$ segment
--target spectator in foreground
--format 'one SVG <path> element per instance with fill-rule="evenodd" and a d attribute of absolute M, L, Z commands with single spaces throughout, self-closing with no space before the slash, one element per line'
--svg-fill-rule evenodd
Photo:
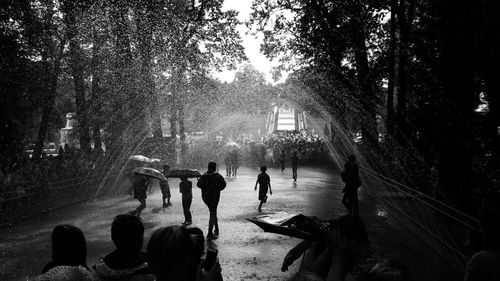
<path fill-rule="evenodd" d="M 156 281 L 192 281 L 199 280 L 214 281 L 221 280 L 221 269 L 218 261 L 216 261 L 210 270 L 206 271 L 203 268 L 203 263 L 201 260 L 204 248 L 204 243 L 203 232 L 198 228 L 187 228 L 179 226 L 161 227 L 153 233 L 149 241 L 147 251 L 148 262 L 150 270 L 156 277 Z"/>
<path fill-rule="evenodd" d="M 208 240 L 213 240 L 218 238 L 219 234 L 219 229 L 217 215 L 217 209 L 220 197 L 220 192 L 226 187 L 226 183 L 223 176 L 216 172 L 216 162 L 208 162 L 208 171 L 201 176 L 196 185 L 201 189 L 202 193 L 202 199 L 207 206 L 210 214 L 209 219 L 209 225 L 207 237 Z"/>
<path fill-rule="evenodd" d="M 393 260 L 384 259 L 376 264 L 371 270 L 368 276 L 366 281 L 414 281 L 407 266 L 400 262 Z"/>
<path fill-rule="evenodd" d="M 358 271 L 358 267 L 366 261 L 370 256 L 370 244 L 366 230 L 363 223 L 359 217 L 350 215 L 346 215 L 334 220 L 331 224 L 331 230 L 322 240 L 317 242 L 303 241 L 289 251 L 284 260 L 282 267 L 282 271 L 286 271 L 290 265 L 304 254 L 304 256 L 300 270 L 296 275 L 297 280 L 315 280 L 338 281 L 344 281 L 349 274 L 351 279 Z"/>
<path fill-rule="evenodd" d="M 154 280 L 154 276 L 149 273 L 146 254 L 141 251 L 143 245 L 144 227 L 140 219 L 132 215 L 117 215 L 113 221 L 111 229 L 111 238 L 117 249 L 104 257 L 100 262 L 93 266 L 96 277 L 100 280 L 143 281 Z"/>
<path fill-rule="evenodd" d="M 78 227 L 71 225 L 57 225 L 52 232 L 52 261 L 50 262 L 43 268 L 42 273 L 45 273 L 51 269 L 60 266 L 71 266 L 76 267 L 80 266 L 86 269 L 88 269 L 86 261 L 87 255 L 86 241 L 82 231 Z"/>
<path fill-rule="evenodd" d="M 483 213 L 480 218 L 481 230 L 481 234 L 483 242 L 483 250 L 473 255 L 468 262 L 466 266 L 464 281 L 496 281 L 500 280 L 500 216 L 498 210 L 493 210 Z"/>

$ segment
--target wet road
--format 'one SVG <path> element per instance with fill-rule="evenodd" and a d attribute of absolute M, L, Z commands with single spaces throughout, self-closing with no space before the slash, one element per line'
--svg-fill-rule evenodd
<path fill-rule="evenodd" d="M 227 188 L 222 192 L 219 211 L 220 238 L 215 242 L 219 250 L 219 257 L 223 272 L 224 280 L 286 280 L 298 270 L 299 262 L 290 267 L 288 272 L 280 272 L 282 261 L 288 250 L 301 240 L 265 232 L 245 219 L 258 215 L 258 193 L 253 190 L 258 172 L 257 169 L 241 168 L 237 179 L 227 179 Z M 59 224 L 72 224 L 81 228 L 86 236 L 88 251 L 88 264 L 93 265 L 100 258 L 114 249 L 110 235 L 110 228 L 113 217 L 118 214 L 127 212 L 137 207 L 137 201 L 127 196 L 98 200 L 55 211 L 29 220 L 12 227 L 0 229 L 0 280 L 24 280 L 38 274 L 51 257 L 50 234 L 53 227 Z M 273 193 L 263 208 L 263 213 L 281 211 L 304 214 L 324 218 L 343 215 L 345 211 L 340 201 L 342 184 L 338 171 L 333 168 L 299 168 L 297 185 L 293 184 L 291 177 L 291 169 L 286 169 L 284 173 L 277 169 L 269 169 Z M 361 194 L 360 198 L 361 214 L 367 224 L 371 239 L 380 247 L 388 257 L 397 256 L 405 262 L 419 280 L 442 280 L 439 271 L 441 260 L 429 256 L 433 253 L 409 234 L 394 229 L 390 223 L 390 216 L 377 210 L 376 204 Z M 161 210 L 161 194 L 157 185 L 148 197 L 147 207 L 143 212 L 142 218 L 146 229 L 144 246 L 153 231 L 160 227 L 173 224 L 178 224 L 184 221 L 178 184 L 179 180 L 170 180 L 173 206 Z M 208 222 L 208 211 L 201 199 L 200 189 L 193 187 L 193 203 L 191 208 L 194 225 L 199 226 L 206 234 Z"/>

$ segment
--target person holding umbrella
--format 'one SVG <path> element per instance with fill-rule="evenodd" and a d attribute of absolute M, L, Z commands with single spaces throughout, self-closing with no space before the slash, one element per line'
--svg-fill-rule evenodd
<path fill-rule="evenodd" d="M 169 186 L 167 178 L 168 175 L 170 170 L 170 166 L 166 164 L 164 166 L 163 164 L 163 169 L 162 173 L 164 174 L 165 178 L 164 180 L 160 180 L 159 183 L 162 195 L 163 205 L 162 203 L 162 208 L 166 208 L 172 205 L 170 201 L 171 197 L 170 189 Z"/>
<path fill-rule="evenodd" d="M 130 214 L 140 217 L 141 213 L 146 207 L 146 202 L 148 185 L 150 184 L 150 178 L 144 175 L 138 173 L 134 173 L 133 185 L 134 193 L 134 198 L 136 198 L 140 203 L 140 204 L 136 209 L 136 210 L 130 212 Z"/>

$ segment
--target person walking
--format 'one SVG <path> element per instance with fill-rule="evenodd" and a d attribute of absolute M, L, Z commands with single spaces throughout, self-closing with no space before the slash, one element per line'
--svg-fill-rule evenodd
<path fill-rule="evenodd" d="M 259 185 L 259 194 L 258 199 L 260 202 L 258 209 L 259 212 L 261 212 L 262 205 L 267 202 L 267 193 L 269 189 L 270 195 L 272 195 L 272 191 L 270 182 L 270 178 L 268 174 L 266 172 L 267 168 L 265 165 L 260 167 L 260 169 L 261 173 L 258 175 L 254 190 L 257 190 L 257 185 Z"/>
<path fill-rule="evenodd" d="M 285 168 L 285 149 L 283 148 L 281 148 L 280 162 L 281 166 L 281 171 L 284 172 Z"/>
<path fill-rule="evenodd" d="M 160 182 L 159 183 L 162 195 L 162 202 L 163 200 L 162 208 L 166 208 L 172 205 L 170 201 L 171 197 L 171 194 L 168 181 L 168 177 L 170 166 L 166 164 L 164 166 L 163 164 L 163 169 L 162 173 L 163 173 L 166 179 L 167 180 L 160 180 Z"/>
<path fill-rule="evenodd" d="M 297 171 L 298 163 L 299 159 L 297 155 L 297 151 L 295 151 L 294 150 L 293 155 L 291 158 L 292 169 L 292 173 L 294 181 L 295 184 L 297 180 Z"/>
<path fill-rule="evenodd" d="M 361 185 L 361 181 L 359 175 L 359 168 L 354 155 L 350 155 L 347 162 L 345 163 L 344 168 L 341 174 L 342 179 L 345 184 L 345 186 L 342 192 L 344 193 L 343 195 L 342 202 L 347 209 L 349 213 L 354 215 L 359 216 L 359 209 L 358 194 L 357 190 Z"/>
<path fill-rule="evenodd" d="M 207 237 L 208 240 L 213 240 L 218 238 L 219 234 L 219 229 L 217 215 L 217 207 L 219 202 L 220 196 L 220 192 L 226 187 L 226 183 L 223 176 L 216 172 L 216 168 L 217 166 L 215 162 L 209 162 L 207 172 L 203 174 L 197 182 L 197 186 L 201 189 L 202 193 L 202 199 L 207 206 L 210 214 L 209 219 L 209 225 Z"/>
<path fill-rule="evenodd" d="M 134 194 L 134 198 L 136 198 L 140 203 L 140 204 L 136 209 L 136 210 L 130 212 L 130 214 L 140 217 L 141 213 L 146 207 L 147 189 L 150 182 L 149 178 L 143 175 L 136 173 L 135 172 L 135 176 L 133 180 Z"/>
<path fill-rule="evenodd" d="M 182 205 L 185 218 L 184 225 L 191 225 L 192 223 L 192 218 L 190 210 L 190 208 L 192 201 L 192 182 L 188 180 L 186 176 L 182 176 L 184 177 L 180 177 L 181 181 L 179 185 L 180 189 L 180 191 L 182 194 Z"/>

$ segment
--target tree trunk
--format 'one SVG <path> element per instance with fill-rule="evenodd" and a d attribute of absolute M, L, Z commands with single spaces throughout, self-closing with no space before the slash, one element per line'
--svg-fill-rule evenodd
<path fill-rule="evenodd" d="M 410 0 L 408 11 L 405 4 L 406 0 L 401 0 L 398 11 L 399 28 L 400 32 L 399 49 L 398 90 L 397 94 L 398 98 L 396 119 L 400 131 L 404 133 L 407 128 L 406 124 L 407 108 L 408 82 L 408 55 L 409 37 L 412 24 L 415 5 L 415 0 Z"/>
<path fill-rule="evenodd" d="M 100 128 L 101 127 L 100 122 L 101 104 L 100 99 L 101 91 L 100 84 L 102 75 L 102 71 L 100 65 L 100 49 L 102 44 L 102 40 L 100 39 L 98 34 L 94 28 L 93 32 L 93 36 L 92 61 L 92 78 L 91 95 L 88 109 L 89 109 L 90 116 L 93 116 L 92 120 L 92 124 L 94 145 L 94 149 L 100 149 L 102 141 L 101 139 Z"/>
<path fill-rule="evenodd" d="M 360 86 L 361 92 L 360 102 L 365 113 L 365 117 L 362 124 L 362 129 L 363 139 L 368 141 L 371 145 L 377 145 L 378 141 L 378 136 L 376 118 L 376 91 L 374 82 L 371 76 L 368 60 L 368 54 L 366 44 L 366 38 L 365 29 L 363 21 L 362 8 L 362 4 L 358 1 L 355 2 L 357 3 L 352 5 L 351 28 L 351 41 L 354 51 L 358 82 Z"/>
<path fill-rule="evenodd" d="M 471 204 L 470 200 L 472 187 L 472 156 L 470 135 L 474 108 L 474 97 L 472 63 L 473 26 L 475 11 L 475 6 L 472 0 L 465 3 L 452 0 L 445 0 L 441 12 L 442 17 L 441 26 L 441 56 L 443 93 L 444 103 L 441 107 L 443 116 L 439 121 L 439 130 L 438 143 L 439 147 L 438 156 L 439 186 L 447 191 L 448 196 L 466 211 L 470 211 Z"/>
<path fill-rule="evenodd" d="M 397 0 L 392 0 L 391 3 L 390 36 L 389 55 L 388 70 L 388 88 L 386 104 L 387 115 L 386 118 L 386 127 L 388 132 L 392 133 L 393 129 L 394 119 L 394 106 L 395 84 L 395 68 L 396 46 L 396 10 L 398 6 Z"/>

